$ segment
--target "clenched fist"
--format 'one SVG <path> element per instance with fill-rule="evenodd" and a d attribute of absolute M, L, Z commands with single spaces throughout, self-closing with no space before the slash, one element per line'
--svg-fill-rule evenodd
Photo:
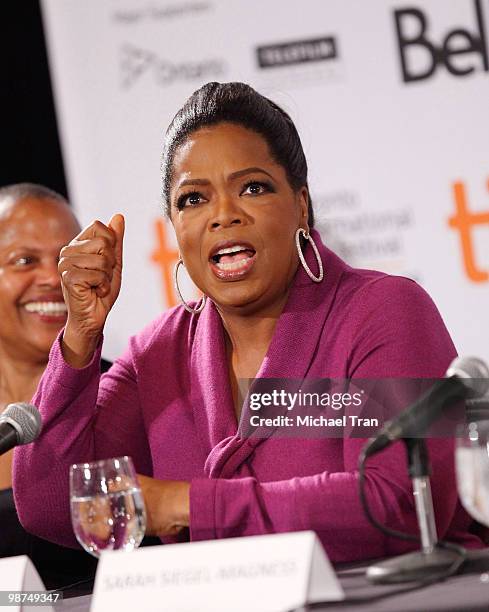
<path fill-rule="evenodd" d="M 124 229 L 124 217 L 120 214 L 115 214 L 106 226 L 101 221 L 95 221 L 85 229 L 66 246 L 61 250 L 58 268 L 60 273 L 63 293 L 68 312 L 68 316 L 62 343 L 63 354 L 68 363 L 74 367 L 84 367 L 90 360 L 102 333 L 106 319 L 120 291 L 122 270 L 122 253 Z"/>

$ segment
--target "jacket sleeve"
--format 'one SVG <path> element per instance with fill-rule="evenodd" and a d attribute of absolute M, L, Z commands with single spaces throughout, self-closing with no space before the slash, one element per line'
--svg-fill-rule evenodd
<path fill-rule="evenodd" d="M 272 482 L 259 482 L 253 477 L 237 479 L 198 479 L 191 483 L 191 539 L 203 539 L 313 529 L 318 534 L 333 562 L 342 562 L 389 555 L 412 548 L 412 544 L 385 537 L 367 521 L 360 503 L 358 488 L 358 458 L 366 439 L 348 438 L 343 440 L 343 472 L 320 472 L 314 475 Z M 348 313 L 352 331 L 348 351 L 348 375 L 352 378 L 410 377 L 415 378 L 441 377 L 456 354 L 453 344 L 438 312 L 428 295 L 414 282 L 399 277 L 386 277 L 376 280 L 357 292 Z M 366 489 L 369 506 L 380 522 L 402 531 L 417 533 L 417 525 L 410 480 L 407 473 L 406 454 L 402 443 L 398 442 L 368 460 L 366 472 Z M 433 472 L 432 483 L 437 525 L 440 537 L 445 534 L 456 510 L 457 498 L 453 462 L 453 439 L 430 439 L 428 443 Z"/>
<path fill-rule="evenodd" d="M 151 474 L 151 459 L 138 399 L 136 370 L 133 363 L 131 344 L 124 356 L 116 361 L 107 373 L 100 375 L 101 342 L 90 364 L 81 369 L 74 369 L 65 362 L 60 347 L 61 333 L 51 350 L 48 364 L 32 402 L 40 409 L 43 427 L 37 442 L 16 448 L 14 459 L 14 494 L 19 517 L 26 530 L 39 536 L 63 545 L 76 545 L 70 520 L 69 471 L 70 464 L 117 456 L 128 455 L 132 457 L 137 471 L 144 474 Z"/>

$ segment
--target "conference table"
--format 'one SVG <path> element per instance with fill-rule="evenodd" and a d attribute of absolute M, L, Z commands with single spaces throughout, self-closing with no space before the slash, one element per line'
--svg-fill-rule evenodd
<path fill-rule="evenodd" d="M 368 564 L 344 566 L 337 569 L 337 574 L 345 592 L 346 600 L 342 602 L 309 606 L 299 611 L 313 610 L 319 612 L 341 611 L 364 612 L 414 612 L 427 611 L 472 612 L 489 610 L 489 549 L 469 552 L 469 559 L 463 572 L 442 582 L 419 588 L 407 585 L 371 585 L 365 577 L 365 570 Z M 65 598 L 62 603 L 55 606 L 57 612 L 89 612 L 92 595 L 82 596 Z"/>

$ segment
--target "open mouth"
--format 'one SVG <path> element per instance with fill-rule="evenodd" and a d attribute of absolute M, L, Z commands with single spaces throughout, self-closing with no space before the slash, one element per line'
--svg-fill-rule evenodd
<path fill-rule="evenodd" d="M 35 314 L 45 319 L 58 320 L 62 320 L 66 318 L 67 312 L 67 308 L 65 302 L 39 301 L 34 302 L 29 302 L 24 304 L 23 306 L 26 311 L 30 313 Z"/>
<path fill-rule="evenodd" d="M 215 275 L 222 279 L 232 279 L 241 277 L 249 271 L 253 265 L 256 259 L 256 252 L 252 246 L 244 243 L 235 243 L 235 244 L 221 248 L 213 253 L 209 260 L 213 271 Z"/>

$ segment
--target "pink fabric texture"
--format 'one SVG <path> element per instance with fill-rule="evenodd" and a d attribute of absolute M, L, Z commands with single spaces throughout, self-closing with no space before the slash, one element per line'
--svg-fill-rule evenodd
<path fill-rule="evenodd" d="M 209 299 L 201 315 L 193 316 L 179 306 L 163 314 L 130 341 L 125 354 L 100 378 L 100 348 L 88 366 L 79 371 L 65 364 L 58 339 L 53 346 L 48 365 L 34 400 L 43 417 L 43 434 L 36 443 L 16 449 L 14 464 L 14 490 L 19 516 L 26 529 L 61 544 L 75 545 L 69 507 L 68 472 L 71 463 L 127 454 L 132 457 L 139 472 L 161 479 L 191 480 L 190 539 L 197 540 L 312 529 L 316 531 L 333 563 L 397 554 L 416 547 L 411 543 L 383 537 L 365 518 L 358 496 L 358 457 L 365 440 L 352 438 L 306 439 L 242 439 L 238 435 L 229 382 L 223 327 L 215 306 Z M 429 296 L 413 281 L 372 271 L 352 269 L 321 243 L 318 232 L 312 232 L 325 266 L 325 280 L 320 284 L 312 283 L 300 265 L 258 378 L 323 378 L 442 377 L 456 352 L 442 319 Z M 416 518 L 403 445 L 398 442 L 369 461 L 367 471 L 367 495 L 375 517 L 393 528 L 416 533 Z M 454 473 L 453 440 L 433 439 L 428 441 L 433 470 L 432 483 L 437 525 L 440 536 L 475 548 L 483 544 L 468 531 L 471 520 L 458 503 Z M 312 271 L 317 267 L 310 247 L 305 254 Z"/>

